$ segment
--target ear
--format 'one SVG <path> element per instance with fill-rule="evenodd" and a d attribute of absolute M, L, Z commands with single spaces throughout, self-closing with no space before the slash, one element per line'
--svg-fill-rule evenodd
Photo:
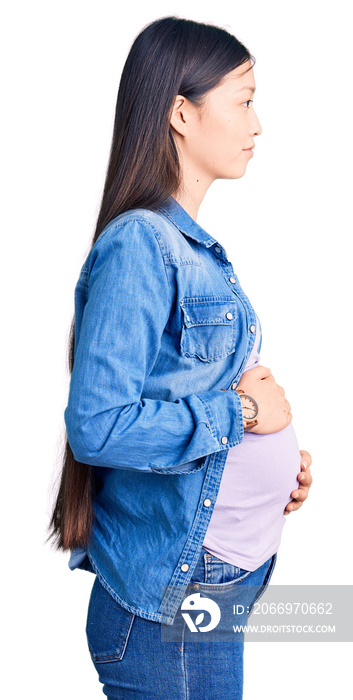
<path fill-rule="evenodd" d="M 187 122 L 188 102 L 183 96 L 177 95 L 174 101 L 170 121 L 171 125 L 175 131 L 182 135 L 185 135 L 186 131 Z"/>

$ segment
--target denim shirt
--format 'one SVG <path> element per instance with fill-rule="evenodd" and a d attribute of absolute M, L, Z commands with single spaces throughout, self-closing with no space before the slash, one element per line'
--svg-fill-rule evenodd
<path fill-rule="evenodd" d="M 256 331 L 255 311 L 243 291 L 223 246 L 194 221 L 175 199 L 171 197 L 158 211 L 134 208 L 115 217 L 101 233 L 84 262 L 75 289 L 75 335 L 74 362 L 67 405 L 64 415 L 69 444 L 77 461 L 95 467 L 94 519 L 88 547 L 73 548 L 68 566 L 93 571 L 112 596 L 127 610 L 149 620 L 172 624 L 198 559 L 217 496 L 228 450 L 243 440 L 243 419 L 239 396 L 235 390 L 254 344 Z"/>

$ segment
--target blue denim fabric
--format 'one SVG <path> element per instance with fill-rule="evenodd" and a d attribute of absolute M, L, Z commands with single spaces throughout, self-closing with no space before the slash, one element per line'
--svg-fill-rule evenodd
<path fill-rule="evenodd" d="M 256 331 L 256 313 L 242 289 L 224 248 L 190 217 L 174 198 L 170 198 L 158 212 L 145 209 L 130 210 L 114 218 L 101 233 L 83 264 L 75 290 L 75 357 L 65 418 L 68 439 L 76 461 L 95 466 L 96 486 L 92 534 L 87 548 L 77 547 L 71 552 L 69 569 L 81 568 L 95 572 L 103 586 L 126 610 L 149 620 L 172 624 L 182 596 L 197 562 L 216 499 L 229 447 L 239 444 L 243 437 L 242 411 L 239 397 L 235 390 L 254 344 Z"/>
<path fill-rule="evenodd" d="M 90 656 L 103 686 L 103 693 L 111 700 L 118 698 L 122 700 L 201 700 L 206 698 L 228 700 L 241 700 L 243 696 L 243 677 L 244 633 L 227 635 L 225 641 L 205 639 L 203 635 L 193 635 L 185 622 L 178 623 L 172 639 L 167 642 L 163 636 L 163 627 L 171 630 L 170 626 L 144 619 L 128 611 L 117 603 L 96 577 L 91 592 L 87 613 L 86 634 Z M 262 596 L 268 585 L 276 563 L 277 553 L 252 573 L 221 561 L 202 547 L 201 552 L 186 593 L 190 594 L 197 590 L 202 595 L 215 597 L 220 594 L 224 602 L 231 606 L 233 602 L 251 608 L 241 623 L 246 625 L 254 603 Z"/>

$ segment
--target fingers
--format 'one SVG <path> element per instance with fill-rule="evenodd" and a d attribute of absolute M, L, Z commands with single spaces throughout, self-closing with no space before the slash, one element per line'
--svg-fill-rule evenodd
<path fill-rule="evenodd" d="M 285 412 L 287 417 L 287 421 L 286 425 L 289 425 L 292 420 L 291 407 L 288 401 L 286 399 L 285 401 L 284 412 Z"/>
<path fill-rule="evenodd" d="M 271 370 L 268 368 L 261 365 L 258 365 L 251 370 L 252 372 L 257 374 L 259 379 L 263 379 L 268 378 L 272 376 Z"/>
<path fill-rule="evenodd" d="M 288 503 L 284 511 L 285 516 L 289 513 L 299 509 L 302 506 L 308 495 L 308 488 L 301 488 L 298 490 L 294 490 L 291 494 L 293 500 Z"/>
<path fill-rule="evenodd" d="M 306 450 L 302 450 L 300 451 L 301 459 L 301 463 L 304 467 L 310 467 L 312 463 L 311 455 Z"/>
<path fill-rule="evenodd" d="M 293 500 L 288 503 L 284 511 L 284 515 L 287 515 L 291 512 L 299 509 L 307 498 L 309 493 L 309 489 L 312 484 L 313 479 L 309 468 L 308 466 L 305 470 L 300 472 L 297 477 L 298 481 L 300 481 L 300 485 L 299 488 L 294 490 L 291 494 Z M 310 454 L 305 451 L 300 451 L 300 454 L 305 456 L 305 461 L 311 464 L 311 458 Z"/>
<path fill-rule="evenodd" d="M 301 487 L 298 489 L 294 490 L 291 494 L 292 499 L 296 502 L 301 504 L 305 501 L 308 496 L 308 487 Z"/>
<path fill-rule="evenodd" d="M 310 453 L 305 450 L 300 450 L 301 460 L 301 472 L 297 477 L 300 482 L 302 486 L 311 487 L 313 479 L 310 471 L 310 467 L 312 463 L 312 459 Z"/>
<path fill-rule="evenodd" d="M 305 471 L 301 471 L 297 478 L 300 482 L 300 484 L 306 487 L 310 487 L 311 486 L 313 481 L 311 473 L 309 466 Z"/>
<path fill-rule="evenodd" d="M 284 511 L 284 515 L 287 515 L 292 512 L 299 509 L 302 505 L 303 503 L 301 502 L 291 501 L 286 507 Z"/>

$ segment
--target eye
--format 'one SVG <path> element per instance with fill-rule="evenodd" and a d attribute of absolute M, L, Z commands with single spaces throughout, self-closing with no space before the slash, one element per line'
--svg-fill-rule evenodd
<path fill-rule="evenodd" d="M 250 99 L 245 102 L 241 104 L 245 104 L 248 105 L 248 109 L 250 106 L 251 105 L 247 103 L 250 103 L 254 101 Z"/>

